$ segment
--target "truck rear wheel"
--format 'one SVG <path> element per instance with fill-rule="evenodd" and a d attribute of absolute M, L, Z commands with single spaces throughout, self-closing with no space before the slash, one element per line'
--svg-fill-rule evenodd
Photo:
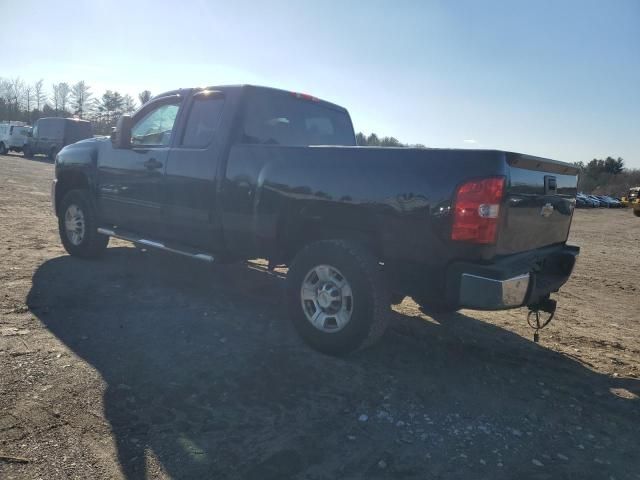
<path fill-rule="evenodd" d="M 110 237 L 97 233 L 98 223 L 97 212 L 93 201 L 88 191 L 84 190 L 70 190 L 64 197 L 60 206 L 58 220 L 60 238 L 65 249 L 70 255 L 85 258 L 93 258 L 102 254 L 109 242 Z"/>
<path fill-rule="evenodd" d="M 287 280 L 287 303 L 289 315 L 295 328 L 307 344 L 320 352 L 333 355 L 343 355 L 373 344 L 385 331 L 389 316 L 390 296 L 378 263 L 374 256 L 361 246 L 351 242 L 340 240 L 327 240 L 310 244 L 298 253 L 289 269 Z"/>
<path fill-rule="evenodd" d="M 633 212 L 636 217 L 640 217 L 640 208 L 634 208 Z"/>
<path fill-rule="evenodd" d="M 0 155 L 6 155 L 8 152 L 7 148 L 3 142 L 0 142 Z"/>
<path fill-rule="evenodd" d="M 32 158 L 33 155 L 32 152 L 31 148 L 27 145 L 25 145 L 22 150 L 23 156 L 26 158 Z"/>

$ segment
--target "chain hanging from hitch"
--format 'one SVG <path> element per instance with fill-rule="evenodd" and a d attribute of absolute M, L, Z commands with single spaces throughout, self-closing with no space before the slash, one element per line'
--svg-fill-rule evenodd
<path fill-rule="evenodd" d="M 556 310 L 557 302 L 547 297 L 538 302 L 539 303 L 529 305 L 529 311 L 527 317 L 527 323 L 534 331 L 534 335 L 533 339 L 535 343 L 539 343 L 539 331 L 548 325 L 554 317 L 554 315 Z M 541 311 L 549 314 L 548 318 L 541 322 L 540 315 Z"/>

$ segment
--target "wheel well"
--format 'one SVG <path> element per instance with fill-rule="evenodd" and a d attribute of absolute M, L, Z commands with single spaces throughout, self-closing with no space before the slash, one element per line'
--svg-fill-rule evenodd
<path fill-rule="evenodd" d="M 56 215 L 60 215 L 58 210 L 64 196 L 70 191 L 76 189 L 89 189 L 89 184 L 85 174 L 78 172 L 68 172 L 61 174 L 56 185 L 55 197 Z"/>
<path fill-rule="evenodd" d="M 283 263 L 290 264 L 293 259 L 299 251 L 309 244 L 323 240 L 347 240 L 361 245 L 371 252 L 376 258 L 382 258 L 382 251 L 376 234 L 372 231 L 368 231 L 320 222 L 302 222 L 301 224 L 293 225 L 289 225 L 288 228 L 281 230 L 282 238 L 282 250 L 281 254 Z"/>

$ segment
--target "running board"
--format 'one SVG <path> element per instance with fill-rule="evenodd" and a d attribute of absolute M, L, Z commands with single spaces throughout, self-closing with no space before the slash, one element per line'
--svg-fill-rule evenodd
<path fill-rule="evenodd" d="M 128 241 L 137 244 L 193 258 L 199 260 L 212 263 L 215 262 L 215 258 L 211 255 L 187 247 L 175 245 L 168 245 L 162 242 L 147 239 L 140 237 L 134 233 L 122 231 L 116 231 L 105 228 L 97 228 L 98 233 L 112 237 Z"/>

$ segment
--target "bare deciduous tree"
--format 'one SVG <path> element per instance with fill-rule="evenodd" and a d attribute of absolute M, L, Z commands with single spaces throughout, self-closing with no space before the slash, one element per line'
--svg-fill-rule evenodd
<path fill-rule="evenodd" d="M 16 78 L 10 80 L 10 91 L 11 101 L 15 113 L 19 112 L 23 102 L 25 90 L 24 83 L 19 77 L 14 77 Z"/>
<path fill-rule="evenodd" d="M 80 119 L 85 115 L 88 105 L 90 99 L 92 95 L 90 91 L 90 87 L 83 81 L 79 81 L 71 87 L 70 95 L 72 100 L 73 104 L 74 113 L 78 115 Z"/>
<path fill-rule="evenodd" d="M 54 110 L 56 115 L 57 115 L 60 107 L 60 84 L 58 84 L 54 83 L 53 85 L 52 83 L 52 95 L 51 99 L 54 106 Z"/>
<path fill-rule="evenodd" d="M 31 113 L 31 103 L 33 98 L 32 94 L 33 90 L 31 86 L 25 86 L 24 89 L 24 106 L 25 104 L 27 114 Z"/>
<path fill-rule="evenodd" d="M 34 83 L 33 87 L 34 95 L 34 99 L 36 103 L 36 110 L 41 111 L 46 101 L 46 96 L 44 92 L 44 88 L 43 84 L 45 80 L 41 79 Z"/>
<path fill-rule="evenodd" d="M 59 90 L 59 97 L 60 107 L 64 115 L 67 111 L 67 106 L 70 100 L 71 91 L 71 87 L 66 82 L 62 82 L 58 84 Z"/>
<path fill-rule="evenodd" d="M 151 98 L 151 92 L 148 90 L 144 90 L 138 94 L 138 97 L 140 101 L 141 105 L 143 105 L 148 102 Z"/>
<path fill-rule="evenodd" d="M 136 106 L 135 101 L 131 95 L 127 94 L 125 94 L 123 98 L 123 100 L 122 113 L 130 115 L 135 112 L 136 108 Z"/>

